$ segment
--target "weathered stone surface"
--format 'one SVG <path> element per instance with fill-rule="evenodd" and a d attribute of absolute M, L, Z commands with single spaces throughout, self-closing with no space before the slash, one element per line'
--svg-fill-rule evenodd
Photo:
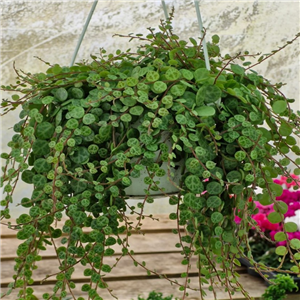
<path fill-rule="evenodd" d="M 16 67 L 33 73 L 45 70 L 46 66 L 34 57 L 37 56 L 51 63 L 69 64 L 79 36 L 93 1 L 72 1 L 60 0 L 28 1 L 4 0 L 1 5 L 1 12 L 2 42 L 1 53 L 2 83 L 12 82 L 14 77 L 12 64 L 15 60 Z M 221 38 L 222 53 L 234 54 L 241 51 L 248 50 L 252 53 L 260 52 L 267 53 L 277 48 L 299 31 L 299 1 L 294 1 L 249 1 L 200 1 L 203 23 L 207 30 L 207 38 L 217 33 Z M 164 16 L 160 0 L 118 1 L 99 1 L 91 21 L 78 55 L 77 60 L 88 59 L 91 53 L 96 54 L 102 46 L 109 51 L 120 49 L 125 50 L 136 45 L 132 41 L 130 44 L 126 38 L 111 37 L 116 33 L 125 34 L 132 32 L 147 33 L 146 27 L 156 27 Z M 299 68 L 297 59 L 299 55 L 299 47 L 295 44 L 259 68 L 266 71 L 266 76 L 277 80 L 290 81 L 288 74 L 294 72 L 291 81 L 296 79 Z M 199 37 L 199 32 L 193 0 L 170 0 L 166 2 L 170 11 L 173 4 L 175 9 L 175 17 L 174 24 L 175 30 L 182 38 Z"/>

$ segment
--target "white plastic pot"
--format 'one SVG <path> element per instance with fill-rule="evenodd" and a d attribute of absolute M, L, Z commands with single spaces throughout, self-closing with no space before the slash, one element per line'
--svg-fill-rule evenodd
<path fill-rule="evenodd" d="M 161 189 L 165 189 L 162 192 L 161 190 L 155 191 L 149 190 L 150 195 L 160 196 L 164 196 L 166 194 L 173 194 L 179 191 L 178 187 L 180 182 L 182 170 L 184 166 L 184 160 L 175 163 L 175 168 L 172 167 L 170 171 L 168 170 L 168 166 L 167 162 L 163 162 L 160 168 L 165 170 L 166 174 L 164 177 L 160 177 L 154 176 L 153 179 L 154 182 L 158 181 L 161 183 L 157 186 Z M 146 196 L 145 189 L 148 190 L 149 185 L 144 183 L 144 178 L 150 176 L 145 168 L 144 170 L 140 171 L 141 177 L 137 178 L 130 177 L 132 182 L 131 186 L 127 187 L 125 190 L 126 194 L 131 197 L 142 197 Z M 172 143 L 170 138 L 167 137 L 171 134 L 168 132 L 163 132 L 161 140 L 171 149 Z M 155 159 L 157 159 L 160 151 L 157 150 Z M 170 172 L 172 177 L 168 177 Z"/>

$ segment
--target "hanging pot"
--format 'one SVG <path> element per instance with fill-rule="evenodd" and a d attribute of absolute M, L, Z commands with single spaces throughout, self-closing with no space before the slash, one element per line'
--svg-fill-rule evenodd
<path fill-rule="evenodd" d="M 179 162 L 175 162 L 175 167 L 168 167 L 168 162 L 162 162 L 160 166 L 165 172 L 165 176 L 161 177 L 155 176 L 152 179 L 154 182 L 159 181 L 159 190 L 155 191 L 149 189 L 150 196 L 164 196 L 167 194 L 173 194 L 178 192 L 179 190 L 180 179 L 182 178 L 182 171 L 184 167 L 184 161 L 180 160 Z M 140 198 L 146 195 L 145 189 L 147 192 L 149 185 L 144 182 L 145 178 L 150 176 L 146 168 L 140 171 L 140 177 L 136 178 L 130 177 L 132 184 L 125 189 L 126 194 L 131 197 L 136 198 L 136 197 Z M 172 146 L 171 138 L 167 136 L 171 133 L 166 131 L 162 132 L 160 141 L 166 144 L 170 150 Z M 156 151 L 154 159 L 155 161 L 159 160 L 160 151 Z"/>

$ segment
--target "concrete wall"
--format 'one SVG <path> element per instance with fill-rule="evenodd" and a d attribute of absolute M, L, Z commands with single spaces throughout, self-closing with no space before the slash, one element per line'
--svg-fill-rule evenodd
<path fill-rule="evenodd" d="M 0 10 L 1 49 L 0 64 L 1 70 L 0 83 L 6 85 L 15 81 L 15 75 L 13 69 L 13 61 L 17 68 L 32 73 L 45 71 L 48 67 L 35 57 L 39 57 L 53 64 L 69 65 L 80 34 L 93 1 L 75 0 L 34 0 L 30 1 L 6 0 L 1 0 Z M 233 55 L 238 52 L 248 50 L 252 53 L 269 53 L 293 38 L 300 29 L 299 15 L 300 11 L 299 0 L 289 1 L 260 1 L 246 0 L 242 1 L 202 0 L 200 4 L 203 23 L 207 30 L 207 40 L 216 33 L 221 37 L 220 43 L 223 54 L 228 53 Z M 118 49 L 124 50 L 137 46 L 133 42 L 129 43 L 126 38 L 111 37 L 115 34 L 145 33 L 147 27 L 156 27 L 164 16 L 160 0 L 108 0 L 99 1 L 78 55 L 77 61 L 89 59 L 89 55 L 99 53 L 99 48 L 104 47 L 111 53 Z M 299 42 L 297 42 L 269 60 L 255 68 L 273 82 L 284 82 L 288 84 L 282 89 L 288 98 L 296 98 L 295 109 L 299 110 Z M 199 32 L 193 0 L 166 0 L 169 12 L 174 5 L 175 11 L 174 32 L 184 39 L 190 37 L 199 38 Z M 17 120 L 18 113 L 2 117 L 2 151 L 7 151 L 7 142 L 13 133 L 10 128 Z M 16 194 L 16 200 L 29 192 L 27 187 L 20 187 Z M 9 97 L 7 93 L 2 93 L 2 97 Z M 165 209 L 160 207 L 159 212 Z"/>

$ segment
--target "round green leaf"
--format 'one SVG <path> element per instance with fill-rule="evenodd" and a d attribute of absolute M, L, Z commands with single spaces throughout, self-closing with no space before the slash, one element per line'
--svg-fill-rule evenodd
<path fill-rule="evenodd" d="M 224 217 L 223 216 L 220 212 L 215 212 L 213 213 L 212 213 L 211 217 L 211 221 L 214 223 L 218 223 L 222 221 L 223 221 Z"/>
<path fill-rule="evenodd" d="M 160 94 L 166 91 L 167 87 L 167 84 L 165 82 L 161 81 L 156 81 L 152 86 L 152 91 L 157 94 Z"/>
<path fill-rule="evenodd" d="M 19 100 L 20 96 L 16 94 L 12 95 L 11 98 L 15 101 Z"/>
<path fill-rule="evenodd" d="M 236 160 L 241 161 L 243 161 L 246 157 L 246 153 L 243 151 L 237 151 L 234 155 L 236 159 Z"/>
<path fill-rule="evenodd" d="M 253 142 L 248 138 L 245 136 L 240 136 L 238 139 L 239 144 L 240 142 L 241 147 L 245 148 L 245 149 L 249 148 L 253 146 Z"/>
<path fill-rule="evenodd" d="M 203 117 L 214 116 L 216 111 L 215 112 L 215 108 L 211 106 L 199 106 L 201 107 L 196 107 L 195 110 L 196 111 L 198 116 Z"/>
<path fill-rule="evenodd" d="M 181 74 L 180 71 L 179 71 L 175 68 L 174 67 L 170 67 L 166 72 L 165 74 L 166 80 L 174 81 L 180 78 Z"/>
<path fill-rule="evenodd" d="M 160 108 L 158 111 L 158 115 L 162 116 L 163 117 L 168 115 L 169 113 L 169 111 L 165 108 Z"/>
<path fill-rule="evenodd" d="M 289 145 L 296 145 L 297 143 L 296 139 L 295 138 L 291 136 L 287 136 L 286 139 L 286 143 Z"/>
<path fill-rule="evenodd" d="M 116 186 L 111 186 L 109 189 L 112 194 L 112 196 L 117 197 L 119 194 L 119 188 Z"/>
<path fill-rule="evenodd" d="M 292 248 L 296 250 L 300 249 L 300 240 L 295 238 L 294 238 L 290 240 L 290 244 Z"/>
<path fill-rule="evenodd" d="M 187 123 L 187 120 L 185 116 L 181 114 L 179 114 L 175 116 L 175 118 L 178 124 L 179 124 L 183 125 Z"/>
<path fill-rule="evenodd" d="M 242 115 L 235 115 L 234 117 L 237 121 L 242 123 L 243 122 L 247 119 Z"/>
<path fill-rule="evenodd" d="M 146 145 L 151 144 L 153 140 L 153 137 L 150 135 L 146 133 L 142 134 L 141 133 L 140 140 L 140 141 Z"/>
<path fill-rule="evenodd" d="M 194 73 L 194 76 L 196 83 L 200 83 L 205 81 L 209 79 L 210 75 L 210 72 L 205 68 L 201 68 L 197 69 Z"/>
<path fill-rule="evenodd" d="M 244 186 L 242 185 L 235 185 L 234 187 L 233 185 L 232 192 L 235 194 L 241 194 L 243 192 L 244 188 Z"/>
<path fill-rule="evenodd" d="M 229 243 L 233 242 L 234 238 L 233 232 L 231 231 L 225 231 L 222 233 L 222 237 L 225 242 L 229 242 Z"/>
<path fill-rule="evenodd" d="M 68 93 L 66 89 L 64 88 L 58 88 L 55 92 L 54 94 L 56 98 L 60 101 L 65 101 L 68 97 Z"/>
<path fill-rule="evenodd" d="M 196 200 L 194 199 L 197 199 L 196 195 L 193 193 L 188 193 L 184 195 L 184 199 L 183 200 L 186 205 L 190 206 L 192 204 L 190 203 Z"/>
<path fill-rule="evenodd" d="M 186 177 L 185 182 L 186 187 L 192 192 L 195 193 L 202 193 L 204 191 L 204 187 L 202 182 L 200 180 L 196 175 L 190 175 Z"/>
<path fill-rule="evenodd" d="M 281 214 L 285 214 L 288 210 L 288 206 L 285 202 L 281 201 L 277 201 L 274 205 L 274 209 L 276 212 L 280 212 Z"/>
<path fill-rule="evenodd" d="M 32 176 L 32 182 L 35 186 L 38 189 L 42 189 L 45 185 L 47 182 L 47 178 L 44 176 L 39 174 Z"/>
<path fill-rule="evenodd" d="M 21 179 L 26 183 L 31 184 L 33 183 L 32 179 L 35 174 L 35 173 L 29 170 L 26 170 L 22 172 Z"/>
<path fill-rule="evenodd" d="M 213 195 L 220 194 L 223 190 L 223 188 L 219 182 L 213 181 L 214 182 L 209 182 L 206 187 L 207 192 L 211 195 Z"/>
<path fill-rule="evenodd" d="M 94 123 L 96 120 L 96 118 L 93 114 L 89 113 L 85 115 L 84 114 L 83 120 L 82 120 L 85 125 L 89 125 Z"/>
<path fill-rule="evenodd" d="M 48 163 L 46 159 L 42 158 L 38 158 L 40 159 L 35 160 L 34 165 L 34 169 L 39 173 L 49 172 L 51 169 L 51 164 Z"/>
<path fill-rule="evenodd" d="M 127 77 L 126 82 L 127 86 L 132 87 L 137 85 L 139 81 L 138 80 L 137 78 L 133 77 Z"/>
<path fill-rule="evenodd" d="M 176 84 L 171 87 L 170 92 L 171 92 L 173 96 L 178 97 L 179 97 L 183 96 L 187 87 L 188 86 L 186 86 L 182 84 Z"/>
<path fill-rule="evenodd" d="M 85 162 L 89 159 L 90 153 L 89 153 L 87 148 L 83 147 L 79 147 L 74 153 L 74 154 L 70 156 L 71 160 L 76 163 L 79 164 L 81 164 Z"/>
<path fill-rule="evenodd" d="M 211 170 L 215 168 L 216 167 L 216 163 L 212 161 L 207 161 L 205 164 L 206 168 L 209 170 Z"/>
<path fill-rule="evenodd" d="M 202 174 L 202 173 L 204 170 L 204 168 L 196 158 L 188 158 L 186 161 L 185 165 L 187 170 L 192 173 L 195 174 Z"/>
<path fill-rule="evenodd" d="M 137 146 L 134 146 L 130 148 L 130 154 L 132 154 L 134 156 L 140 156 L 142 154 L 142 150 L 141 147 Z"/>
<path fill-rule="evenodd" d="M 265 205 L 269 205 L 273 203 L 272 200 L 271 196 L 267 193 L 263 193 L 265 194 L 258 194 L 257 196 L 257 200 L 261 203 L 259 204 Z"/>
<path fill-rule="evenodd" d="M 134 106 L 137 102 L 137 100 L 131 97 L 124 97 L 126 98 L 121 98 L 120 101 L 126 106 L 130 107 Z"/>
<path fill-rule="evenodd" d="M 171 95 L 167 95 L 162 98 L 162 103 L 166 105 L 166 107 L 168 107 L 172 106 L 173 102 L 173 97 Z"/>
<path fill-rule="evenodd" d="M 92 131 L 92 129 L 90 127 L 86 126 L 82 126 L 80 129 L 80 131 L 81 135 L 85 137 L 91 135 Z"/>
<path fill-rule="evenodd" d="M 42 99 L 42 103 L 46 105 L 51 103 L 54 99 L 55 98 L 51 96 L 47 96 Z"/>
<path fill-rule="evenodd" d="M 138 146 L 140 145 L 139 140 L 136 138 L 129 138 L 127 142 L 127 144 L 129 147 Z"/>
<path fill-rule="evenodd" d="M 22 206 L 28 208 L 32 206 L 33 202 L 32 200 L 26 197 L 24 198 L 22 198 L 21 203 Z"/>
<path fill-rule="evenodd" d="M 222 204 L 222 200 L 217 196 L 210 196 L 207 200 L 207 206 L 211 208 L 217 208 Z"/>
<path fill-rule="evenodd" d="M 214 85 L 203 85 L 198 91 L 196 97 L 196 102 L 197 106 L 201 106 L 204 103 L 214 103 L 218 100 L 220 99 L 222 92 L 220 88 Z"/>
<path fill-rule="evenodd" d="M 32 225 L 25 225 L 17 234 L 17 238 L 23 240 L 27 239 L 31 236 L 32 236 L 35 231 L 35 227 Z"/>
<path fill-rule="evenodd" d="M 72 215 L 73 221 L 74 219 L 75 224 L 78 224 L 79 225 L 84 223 L 87 218 L 86 214 L 84 213 L 86 212 L 80 211 L 75 211 Z"/>
<path fill-rule="evenodd" d="M 279 114 L 285 111 L 287 107 L 287 105 L 286 101 L 282 100 L 277 100 L 279 101 L 275 101 L 272 105 L 272 108 L 274 112 L 274 113 Z"/>
<path fill-rule="evenodd" d="M 132 120 L 132 116 L 129 114 L 127 113 L 125 114 L 120 117 L 121 121 L 126 122 L 130 122 Z"/>
<path fill-rule="evenodd" d="M 100 127 L 99 132 L 100 141 L 101 143 L 107 141 L 108 139 L 109 141 L 111 137 L 112 127 L 113 126 L 108 125 L 106 126 L 104 126 Z"/>
<path fill-rule="evenodd" d="M 206 202 L 205 198 L 201 197 L 195 197 L 197 198 L 192 198 L 189 203 L 189 205 L 192 209 L 199 210 L 203 208 L 204 206 L 205 208 Z"/>
<path fill-rule="evenodd" d="M 139 116 L 143 113 L 144 109 L 142 106 L 136 106 L 131 108 L 130 108 L 129 112 L 131 115 L 135 115 Z"/>
<path fill-rule="evenodd" d="M 273 194 L 277 197 L 281 196 L 283 192 L 283 188 L 282 185 L 274 183 L 271 183 L 270 182 L 269 187 Z"/>
<path fill-rule="evenodd" d="M 235 170 L 233 171 L 229 171 L 231 172 L 227 173 L 226 177 L 228 181 L 232 183 L 237 182 L 239 182 L 240 181 L 242 177 L 240 172 L 239 171 L 235 171 Z"/>
<path fill-rule="evenodd" d="M 88 151 L 90 154 L 94 154 L 98 153 L 99 147 L 98 145 L 94 144 L 90 144 L 88 147 Z"/>
<path fill-rule="evenodd" d="M 294 174 L 298 176 L 300 175 L 300 168 L 295 168 L 294 170 Z"/>
<path fill-rule="evenodd" d="M 38 139 L 46 140 L 51 138 L 53 136 L 55 129 L 54 125 L 48 122 L 44 122 L 39 124 L 38 124 L 36 128 L 35 134 Z"/>
<path fill-rule="evenodd" d="M 66 124 L 66 127 L 69 129 L 74 129 L 78 128 L 79 123 L 77 119 L 72 118 L 68 120 Z"/>
<path fill-rule="evenodd" d="M 286 240 L 286 236 L 284 232 L 277 232 L 274 237 L 275 241 L 280 242 L 280 241 L 284 241 Z"/>
<path fill-rule="evenodd" d="M 216 226 L 214 230 L 216 235 L 220 236 L 223 232 L 223 228 L 220 226 Z"/>
<path fill-rule="evenodd" d="M 284 225 L 284 230 L 285 228 L 286 232 L 296 232 L 298 229 L 298 227 L 296 223 L 292 222 L 286 222 Z"/>
<path fill-rule="evenodd" d="M 230 66 L 232 71 L 236 74 L 240 75 L 244 75 L 245 71 L 246 70 L 242 67 L 236 64 L 231 64 L 231 66 Z"/>
<path fill-rule="evenodd" d="M 276 254 L 280 256 L 283 256 L 287 254 L 288 252 L 287 248 L 284 246 L 278 246 L 275 251 Z"/>
<path fill-rule="evenodd" d="M 81 192 L 85 191 L 87 187 L 87 183 L 86 182 L 79 179 L 73 179 L 72 181 L 71 179 L 70 185 L 75 194 L 81 193 Z"/>
<path fill-rule="evenodd" d="M 192 80 L 194 76 L 192 72 L 186 69 L 181 69 L 180 71 L 183 77 L 184 78 L 188 80 Z"/>
<path fill-rule="evenodd" d="M 74 107 L 69 113 L 71 117 L 76 119 L 80 119 L 84 116 L 85 112 L 84 108 L 82 107 Z"/>
<path fill-rule="evenodd" d="M 36 139 L 32 145 L 32 150 L 35 155 L 40 156 L 44 156 L 49 154 L 50 152 L 50 150 L 49 143 L 45 140 Z"/>
<path fill-rule="evenodd" d="M 122 184 L 127 187 L 128 186 L 130 186 L 132 182 L 130 178 L 126 177 L 123 177 L 122 180 Z"/>
<path fill-rule="evenodd" d="M 280 213 L 276 212 L 272 212 L 268 214 L 267 218 L 271 223 L 276 224 L 274 223 L 279 223 L 283 220 L 283 216 Z"/>
<path fill-rule="evenodd" d="M 146 75 L 146 77 L 147 81 L 151 82 L 159 80 L 160 75 L 159 74 L 158 72 L 154 71 L 148 71 Z"/>
<path fill-rule="evenodd" d="M 284 122 L 280 125 L 279 130 L 279 134 L 283 136 L 287 136 L 287 137 L 291 135 L 293 131 L 293 127 L 290 125 L 289 125 L 285 122 Z"/>
<path fill-rule="evenodd" d="M 74 87 L 70 89 L 69 88 L 68 92 L 70 96 L 70 98 L 81 99 L 84 97 L 84 93 L 83 89 L 76 87 Z"/>
<path fill-rule="evenodd" d="M 111 267 L 109 265 L 105 264 L 103 264 L 101 268 L 102 271 L 107 273 L 111 272 Z"/>

